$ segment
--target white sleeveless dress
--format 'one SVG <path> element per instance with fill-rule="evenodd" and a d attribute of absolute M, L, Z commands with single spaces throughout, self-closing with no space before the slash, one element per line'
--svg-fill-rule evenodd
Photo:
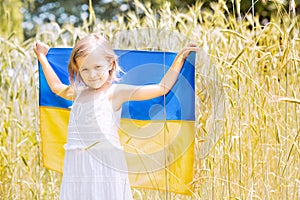
<path fill-rule="evenodd" d="M 121 147 L 117 131 L 119 124 L 121 111 L 114 112 L 106 92 L 99 95 L 93 95 L 87 100 L 81 100 L 81 94 L 86 91 L 82 91 L 73 103 L 70 115 L 67 144 L 65 146 L 65 154 L 63 176 L 60 192 L 60 200 L 127 200 L 132 199 L 132 195 L 129 181 L 127 167 L 122 147 Z"/>

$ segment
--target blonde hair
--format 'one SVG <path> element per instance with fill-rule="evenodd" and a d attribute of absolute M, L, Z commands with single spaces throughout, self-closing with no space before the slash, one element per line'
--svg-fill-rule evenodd
<path fill-rule="evenodd" d="M 76 80 L 76 82 L 81 81 L 81 79 L 79 73 L 79 67 L 81 67 L 77 65 L 76 59 L 80 57 L 84 57 L 88 55 L 97 48 L 101 47 L 103 50 L 103 56 L 106 60 L 112 64 L 112 68 L 109 72 L 110 77 L 110 81 L 118 81 L 117 74 L 121 71 L 117 61 L 117 57 L 113 50 L 112 46 L 110 44 L 107 39 L 100 35 L 94 33 L 85 37 L 78 42 L 74 47 L 71 54 L 70 59 L 68 66 L 69 75 L 70 81 L 70 85 L 74 85 L 74 77 Z"/>

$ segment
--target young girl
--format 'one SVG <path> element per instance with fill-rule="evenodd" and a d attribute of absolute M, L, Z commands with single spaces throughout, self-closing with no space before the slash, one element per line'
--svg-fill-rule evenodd
<path fill-rule="evenodd" d="M 62 83 L 48 62 L 46 56 L 50 47 L 40 42 L 35 42 L 33 49 L 40 62 L 47 81 L 52 92 L 66 99 L 74 101 L 71 109 L 67 140 L 62 183 L 60 193 L 60 199 L 77 200 L 92 200 L 106 200 L 132 199 L 131 189 L 129 183 L 126 163 L 119 140 L 117 131 L 119 124 L 122 104 L 127 101 L 138 100 L 145 100 L 161 96 L 169 92 L 174 84 L 183 65 L 185 59 L 191 51 L 196 51 L 197 47 L 191 46 L 187 47 L 180 51 L 176 57 L 172 65 L 159 84 L 140 86 L 121 84 L 117 84 L 117 74 L 120 69 L 117 62 L 117 58 L 109 42 L 102 36 L 95 34 L 91 34 L 79 41 L 75 46 L 72 51 L 68 67 L 70 78 L 70 85 L 66 85 Z"/>

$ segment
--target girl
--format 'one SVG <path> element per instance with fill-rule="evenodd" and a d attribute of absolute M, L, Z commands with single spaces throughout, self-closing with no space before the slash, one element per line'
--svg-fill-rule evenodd
<path fill-rule="evenodd" d="M 33 49 L 40 62 L 47 81 L 52 92 L 66 99 L 74 101 L 71 109 L 67 140 L 62 183 L 60 191 L 60 199 L 79 200 L 88 199 L 114 200 L 125 199 L 132 199 L 131 189 L 129 184 L 126 163 L 118 137 L 117 128 L 119 124 L 122 104 L 127 101 L 145 100 L 157 97 L 168 93 L 174 84 L 183 65 L 185 59 L 191 51 L 197 51 L 196 47 L 192 45 L 181 50 L 176 57 L 172 65 L 159 84 L 140 86 L 121 84 L 117 84 L 117 74 L 120 69 L 117 62 L 117 58 L 109 42 L 102 36 L 95 34 L 91 34 L 79 41 L 75 46 L 72 51 L 68 67 L 70 78 L 70 85 L 66 85 L 62 83 L 50 65 L 46 57 L 49 47 L 41 42 L 35 42 Z"/>

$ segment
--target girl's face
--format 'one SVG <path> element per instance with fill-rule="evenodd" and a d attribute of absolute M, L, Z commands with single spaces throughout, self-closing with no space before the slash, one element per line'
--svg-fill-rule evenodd
<path fill-rule="evenodd" d="M 106 60 L 99 51 L 99 50 L 95 49 L 97 50 L 93 51 L 88 55 L 84 57 L 80 57 L 76 59 L 76 63 L 78 64 L 79 68 L 79 72 L 81 77 L 83 81 L 87 86 L 91 88 L 96 89 L 100 88 L 104 83 L 106 83 L 110 75 L 109 74 L 109 70 L 111 70 L 111 63 Z"/>

